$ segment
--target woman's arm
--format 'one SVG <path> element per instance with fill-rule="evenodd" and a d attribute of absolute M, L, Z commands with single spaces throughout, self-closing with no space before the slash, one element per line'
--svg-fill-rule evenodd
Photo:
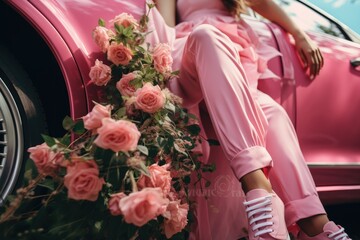
<path fill-rule="evenodd" d="M 163 17 L 168 26 L 174 27 L 176 23 L 176 0 L 154 0 L 155 3 L 157 8 Z"/>
<path fill-rule="evenodd" d="M 323 65 L 323 58 L 321 53 L 318 47 L 308 36 L 304 31 L 299 28 L 296 24 L 286 13 L 281 7 L 271 0 L 252 0 L 250 4 L 251 8 L 258 13 L 269 20 L 279 25 L 292 35 L 294 37 L 297 49 L 303 62 L 306 69 L 309 68 L 310 70 L 310 75 L 311 79 L 318 75 L 320 70 Z"/>

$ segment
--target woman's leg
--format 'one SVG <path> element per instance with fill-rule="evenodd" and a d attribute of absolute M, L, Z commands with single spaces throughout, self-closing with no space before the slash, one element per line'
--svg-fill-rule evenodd
<path fill-rule="evenodd" d="M 284 202 L 286 210 L 286 221 L 288 225 L 294 224 L 300 219 L 319 214 L 325 214 L 325 211 L 318 197 L 314 182 L 301 151 L 296 134 L 290 119 L 284 109 L 269 96 L 259 91 L 256 98 L 267 118 L 269 125 L 266 137 L 266 148 L 272 157 L 274 166 L 269 172 L 269 177 L 274 189 Z"/>
<path fill-rule="evenodd" d="M 188 38 L 183 55 L 180 71 L 180 83 L 184 93 L 187 94 L 184 98 L 184 106 L 189 107 L 193 105 L 198 104 L 203 100 L 205 101 L 213 126 L 226 156 L 229 161 L 232 168 L 238 179 L 241 179 L 244 175 L 256 170 L 271 166 L 272 160 L 265 147 L 265 134 L 267 126 L 267 121 L 259 106 L 253 99 L 250 92 L 244 70 L 240 63 L 238 53 L 229 38 L 214 27 L 210 25 L 203 25 L 194 29 Z"/>
<path fill-rule="evenodd" d="M 258 234 L 270 239 L 287 239 L 287 234 L 284 217 L 284 207 L 282 202 L 272 191 L 271 186 L 261 169 L 271 166 L 272 162 L 271 158 L 264 146 L 267 122 L 259 106 L 252 97 L 244 70 L 240 62 L 239 55 L 229 38 L 214 27 L 209 25 L 204 25 L 196 28 L 189 36 L 185 47 L 180 73 L 181 86 L 188 95 L 184 97 L 184 106 L 191 106 L 204 100 L 206 104 L 215 132 L 234 173 L 241 181 L 244 189 L 247 194 L 245 204 L 248 208 L 249 224 L 249 234 L 251 239 L 258 239 Z"/>
<path fill-rule="evenodd" d="M 296 134 L 290 119 L 284 109 L 269 96 L 259 91 L 256 98 L 267 118 L 269 125 L 266 137 L 266 147 L 273 159 L 273 167 L 269 173 L 269 178 L 273 188 L 285 204 L 285 216 L 288 227 L 296 222 L 302 230 L 309 236 L 314 236 L 323 232 L 324 225 L 329 222 L 328 218 L 319 197 L 311 174 L 308 168 L 300 148 Z"/>

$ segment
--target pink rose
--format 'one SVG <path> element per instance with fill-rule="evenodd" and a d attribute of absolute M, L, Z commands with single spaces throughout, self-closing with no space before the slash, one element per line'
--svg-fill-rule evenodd
<path fill-rule="evenodd" d="M 108 53 L 107 58 L 116 65 L 128 65 L 131 60 L 133 55 L 132 51 L 121 43 L 118 44 L 114 42 L 112 42 L 108 48 Z"/>
<path fill-rule="evenodd" d="M 140 188 L 153 187 L 157 188 L 157 187 L 162 189 L 164 196 L 168 196 L 166 195 L 170 192 L 171 186 L 171 180 L 172 180 L 170 171 L 167 170 L 168 165 L 159 166 L 158 164 L 152 164 L 152 165 L 148 167 L 148 169 L 150 177 L 143 174 L 140 177 L 137 182 L 138 187 Z"/>
<path fill-rule="evenodd" d="M 184 187 L 179 188 L 181 189 L 176 189 L 176 190 L 172 187 L 170 192 L 167 196 L 167 198 L 171 201 L 178 201 L 176 200 L 183 201 L 181 200 L 187 201 L 187 195 L 185 191 Z"/>
<path fill-rule="evenodd" d="M 61 153 L 57 153 L 51 150 L 49 146 L 45 143 L 41 143 L 43 144 L 28 148 L 28 152 L 30 153 L 30 157 L 34 162 L 36 166 L 39 173 L 41 174 L 54 176 L 59 169 L 60 165 L 64 159 L 63 155 Z"/>
<path fill-rule="evenodd" d="M 95 144 L 102 148 L 106 149 L 110 149 L 115 152 L 124 151 L 132 151 L 136 150 L 138 141 L 141 134 L 138 130 L 135 124 L 129 121 L 125 120 L 120 120 L 116 121 L 110 118 L 104 118 L 102 121 L 102 126 L 98 130 L 98 137 L 94 141 Z"/>
<path fill-rule="evenodd" d="M 72 158 L 72 163 L 67 165 L 67 172 L 64 178 L 64 184 L 68 191 L 68 198 L 77 200 L 81 200 L 96 201 L 98 197 L 99 192 L 101 191 L 102 187 L 105 182 L 103 178 L 99 178 L 99 170 L 97 165 L 94 160 L 84 160 L 80 158 Z"/>
<path fill-rule="evenodd" d="M 91 80 L 95 85 L 100 86 L 105 86 L 110 81 L 111 77 L 111 68 L 107 65 L 97 59 L 96 58 L 95 65 L 91 67 L 89 74 L 89 76 Z"/>
<path fill-rule="evenodd" d="M 133 17 L 133 15 L 126 13 L 122 13 L 118 15 L 113 19 L 109 21 L 110 23 L 115 25 L 116 23 L 119 26 L 129 27 L 132 26 L 135 28 L 139 27 L 138 26 L 137 20 Z"/>
<path fill-rule="evenodd" d="M 160 88 L 158 85 L 154 86 L 150 83 L 146 83 L 143 87 L 137 90 L 135 94 L 136 98 L 136 100 L 135 104 L 138 109 L 140 109 L 145 112 L 152 113 L 156 112 L 157 111 L 163 107 L 165 103 L 165 97 Z"/>
<path fill-rule="evenodd" d="M 98 45 L 102 52 L 106 52 L 109 46 L 109 42 L 111 38 L 115 36 L 114 32 L 111 31 L 111 30 L 101 26 L 97 26 L 93 31 L 93 38 L 96 44 Z"/>
<path fill-rule="evenodd" d="M 189 208 L 188 204 L 180 204 L 180 201 L 173 201 L 168 204 L 166 212 L 162 215 L 165 217 L 164 226 L 164 228 L 165 234 L 168 239 L 172 237 L 175 234 L 183 230 L 186 225 L 187 225 L 188 221 L 187 216 Z"/>
<path fill-rule="evenodd" d="M 127 97 L 133 96 L 136 90 L 134 86 L 129 83 L 136 78 L 136 74 L 132 73 L 127 73 L 129 74 L 123 74 L 121 79 L 116 83 L 116 87 L 123 96 L 129 96 Z"/>
<path fill-rule="evenodd" d="M 140 191 L 131 193 L 127 196 L 121 199 L 119 205 L 124 217 L 125 222 L 141 227 L 142 226 L 152 219 L 165 212 L 168 203 L 168 199 L 165 199 L 160 188 L 145 188 Z"/>
<path fill-rule="evenodd" d="M 84 124 L 85 129 L 90 130 L 97 131 L 95 130 L 102 126 L 102 119 L 107 118 L 109 118 L 111 114 L 110 112 L 111 110 L 111 106 L 109 105 L 104 106 L 100 104 L 96 104 L 93 108 L 91 112 L 90 112 L 85 116 L 82 117 Z"/>
<path fill-rule="evenodd" d="M 165 43 L 160 43 L 156 45 L 156 46 L 153 50 L 153 52 L 154 66 L 157 71 L 164 74 L 164 73 L 168 73 L 172 71 L 173 57 L 172 59 L 171 53 L 171 49 L 169 45 Z"/>
<path fill-rule="evenodd" d="M 121 192 L 114 194 L 112 194 L 108 203 L 108 207 L 110 211 L 111 215 L 115 216 L 122 215 L 122 212 L 119 206 L 119 203 L 121 199 L 127 196 L 125 193 Z"/>

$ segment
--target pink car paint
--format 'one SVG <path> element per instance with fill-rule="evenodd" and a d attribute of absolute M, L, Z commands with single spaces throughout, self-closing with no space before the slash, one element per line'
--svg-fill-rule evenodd
<path fill-rule="evenodd" d="M 300 144 L 319 190 L 320 196 L 324 203 L 339 203 L 360 201 L 360 70 L 350 66 L 350 60 L 360 56 L 360 45 L 352 42 L 324 34 L 311 32 L 310 36 L 319 44 L 325 59 L 325 64 L 319 76 L 314 80 L 310 80 L 305 73 L 297 55 L 290 37 L 276 25 L 245 18 L 262 39 L 282 52 L 282 57 L 275 58 L 269 64 L 270 68 L 283 79 L 278 81 L 270 79 L 261 81 L 259 85 L 260 89 L 267 93 L 284 106 L 296 128 Z M 85 115 L 93 104 L 92 100 L 98 98 L 99 90 L 93 85 L 89 85 L 89 70 L 96 58 L 104 57 L 92 40 L 91 33 L 101 16 L 106 22 L 120 13 L 129 9 L 139 8 L 138 12 L 133 13 L 139 17 L 145 0 L 127 1 L 75 0 L 9 0 L 8 3 L 32 25 L 47 43 L 58 63 L 66 83 L 72 117 L 77 118 Z"/>

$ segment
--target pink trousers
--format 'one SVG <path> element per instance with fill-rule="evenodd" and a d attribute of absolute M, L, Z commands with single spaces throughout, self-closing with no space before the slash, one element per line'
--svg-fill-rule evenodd
<path fill-rule="evenodd" d="M 185 107 L 206 106 L 201 119 L 208 138 L 217 138 L 222 148 L 213 147 L 210 154 L 210 160 L 219 165 L 215 175 L 211 178 L 213 190 L 209 199 L 199 203 L 198 212 L 198 224 L 205 226 L 205 222 L 201 222 L 201 215 L 211 219 L 208 227 L 213 236 L 197 235 L 196 239 L 224 239 L 227 230 L 229 239 L 241 236 L 241 226 L 234 230 L 232 226 L 238 224 L 228 221 L 236 221 L 238 212 L 241 211 L 241 195 L 224 197 L 224 196 L 235 189 L 224 189 L 235 183 L 240 187 L 239 179 L 250 171 L 270 167 L 269 178 L 274 190 L 283 201 L 285 205 L 286 219 L 288 227 L 300 219 L 319 214 L 324 214 L 325 211 L 320 201 L 312 178 L 303 156 L 292 124 L 283 108 L 267 95 L 250 87 L 252 81 L 258 81 L 257 77 L 247 76 L 249 64 L 243 64 L 238 53 L 231 40 L 225 35 L 213 26 L 205 24 L 196 27 L 188 37 L 184 49 L 180 72 L 179 87 L 182 93 Z M 233 179 L 224 182 L 224 178 L 220 178 L 233 172 Z M 218 238 L 215 231 L 220 231 Z M 229 229 L 218 229 L 222 226 Z M 221 211 L 212 212 L 216 208 Z M 203 204 L 207 204 L 205 211 Z M 197 231 L 202 231 L 200 226 Z"/>

